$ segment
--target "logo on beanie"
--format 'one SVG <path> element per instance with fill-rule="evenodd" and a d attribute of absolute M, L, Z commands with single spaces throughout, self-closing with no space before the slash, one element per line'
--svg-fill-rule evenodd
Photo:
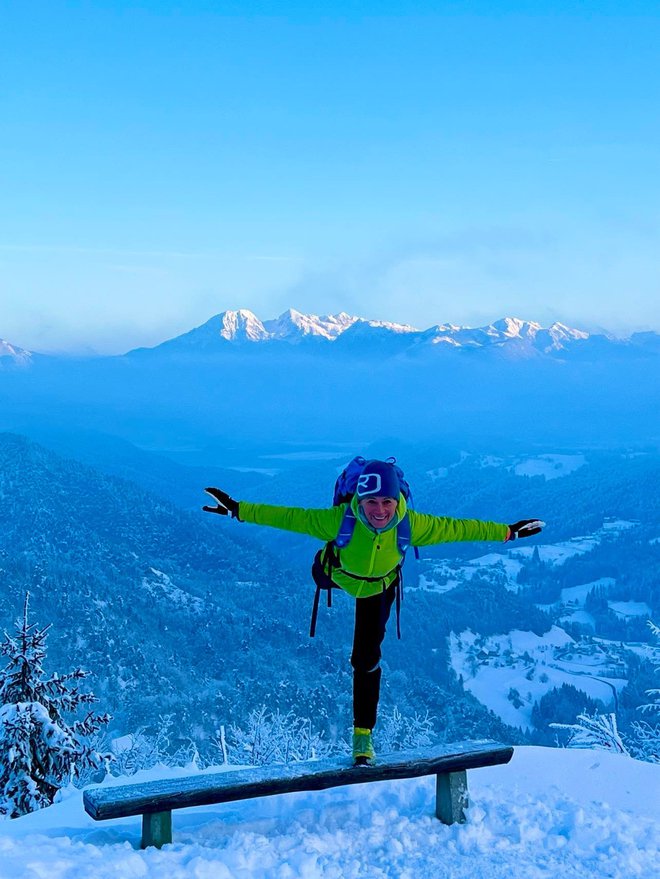
<path fill-rule="evenodd" d="M 357 489 L 357 493 L 358 497 L 373 494 L 377 494 L 381 489 L 382 480 L 380 473 L 364 473 L 358 478 Z"/>

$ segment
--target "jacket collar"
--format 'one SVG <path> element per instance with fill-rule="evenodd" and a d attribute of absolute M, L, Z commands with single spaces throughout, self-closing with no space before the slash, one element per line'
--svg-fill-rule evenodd
<path fill-rule="evenodd" d="M 406 515 L 407 507 L 406 501 L 402 493 L 400 494 L 395 515 L 385 528 L 381 529 L 374 528 L 368 521 L 360 505 L 356 495 L 352 498 L 350 506 L 358 522 L 373 533 L 384 533 L 395 528 Z"/>

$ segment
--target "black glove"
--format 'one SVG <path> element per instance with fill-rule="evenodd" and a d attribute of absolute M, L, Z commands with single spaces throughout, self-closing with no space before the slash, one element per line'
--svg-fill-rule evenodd
<path fill-rule="evenodd" d="M 543 521 L 536 519 L 524 519 L 508 526 L 510 532 L 507 541 L 530 536 L 540 533 L 545 524 Z"/>
<path fill-rule="evenodd" d="M 225 492 L 217 488 L 208 487 L 204 489 L 217 503 L 217 506 L 202 506 L 203 511 L 225 515 L 230 515 L 234 518 L 239 518 L 239 502 L 235 500 Z"/>

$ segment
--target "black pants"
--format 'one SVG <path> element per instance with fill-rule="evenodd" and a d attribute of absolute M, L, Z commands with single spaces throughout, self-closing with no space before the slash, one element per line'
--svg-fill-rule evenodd
<path fill-rule="evenodd" d="M 380 664 L 382 644 L 395 595 L 396 581 L 382 593 L 366 598 L 356 598 L 355 627 L 351 663 L 354 670 L 353 679 L 353 716 L 354 726 L 373 730 L 376 723 L 378 701 L 380 692 L 381 672 Z"/>

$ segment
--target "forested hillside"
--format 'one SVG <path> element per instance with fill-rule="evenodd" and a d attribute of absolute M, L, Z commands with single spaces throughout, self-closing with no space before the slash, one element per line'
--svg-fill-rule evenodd
<path fill-rule="evenodd" d="M 143 724 L 157 724 L 160 714 L 175 713 L 180 733 L 202 741 L 214 734 L 219 724 L 244 721 L 251 709 L 264 703 L 310 717 L 318 728 L 340 735 L 350 723 L 350 600 L 341 595 L 330 612 L 322 607 L 317 638 L 310 642 L 308 631 L 312 597 L 311 580 L 288 568 L 286 553 L 273 556 L 257 543 L 258 532 L 236 523 L 187 512 L 134 484 L 61 458 L 24 438 L 5 434 L 0 439 L 1 619 L 5 629 L 17 615 L 26 589 L 30 589 L 32 614 L 41 624 L 52 623 L 49 660 L 58 671 L 80 663 L 93 673 L 93 686 L 105 708 L 113 713 L 115 732 L 125 732 Z M 421 594 L 406 599 L 403 622 L 404 640 L 392 646 L 382 709 L 435 714 L 448 737 L 488 730 L 505 738 L 516 737 L 459 687 L 449 667 L 443 627 L 437 627 L 441 597 Z"/>
<path fill-rule="evenodd" d="M 172 465 L 174 505 L 166 482 L 168 460 L 120 443 L 96 446 L 88 436 L 82 448 L 106 473 L 60 456 L 22 437 L 5 433 L 0 439 L 1 619 L 5 629 L 18 614 L 26 588 L 32 593 L 32 611 L 40 624 L 53 623 L 49 659 L 60 671 L 80 663 L 91 670 L 104 708 L 113 712 L 115 733 L 157 724 L 160 715 L 175 713 L 180 734 L 205 742 L 221 724 L 239 723 L 262 704 L 308 717 L 331 737 L 343 734 L 350 721 L 350 642 L 352 601 L 336 594 L 332 609 L 321 606 L 316 640 L 308 637 L 313 588 L 308 569 L 318 542 L 306 537 L 240 524 L 183 508 L 203 501 L 204 469 Z M 482 639 L 503 638 L 516 629 L 544 639 L 554 624 L 575 641 L 575 651 L 591 655 L 597 638 L 603 666 L 592 672 L 613 675 L 622 710 L 633 720 L 644 691 L 635 682 L 649 678 L 649 653 L 622 650 L 623 644 L 650 642 L 646 618 L 659 615 L 660 537 L 655 493 L 660 467 L 656 455 L 599 452 L 552 458 L 546 475 L 520 475 L 549 461 L 527 456 L 488 456 L 431 449 L 404 450 L 401 459 L 414 487 L 416 507 L 431 513 L 512 521 L 524 515 L 540 515 L 548 522 L 544 534 L 527 545 L 458 544 L 424 548 L 419 562 L 407 560 L 400 642 L 392 621 L 385 649 L 382 711 L 433 717 L 436 733 L 447 738 L 489 734 L 508 740 L 543 737 L 550 704 L 563 702 L 554 685 L 528 650 L 510 690 L 522 694 L 518 711 L 484 700 L 500 719 L 479 703 L 479 676 L 494 660 L 484 639 L 485 657 L 460 660 L 450 654 L 451 637 L 470 629 Z M 240 497 L 307 506 L 326 506 L 341 457 L 322 461 L 280 459 L 273 475 L 226 470 L 207 472 Z M 582 666 L 567 681 L 591 694 Z M 123 467 L 155 492 L 113 475 Z M 464 681 L 456 670 L 469 659 L 476 682 Z M 516 670 L 515 648 L 503 663 Z M 547 684 L 529 687 L 531 673 Z"/>

